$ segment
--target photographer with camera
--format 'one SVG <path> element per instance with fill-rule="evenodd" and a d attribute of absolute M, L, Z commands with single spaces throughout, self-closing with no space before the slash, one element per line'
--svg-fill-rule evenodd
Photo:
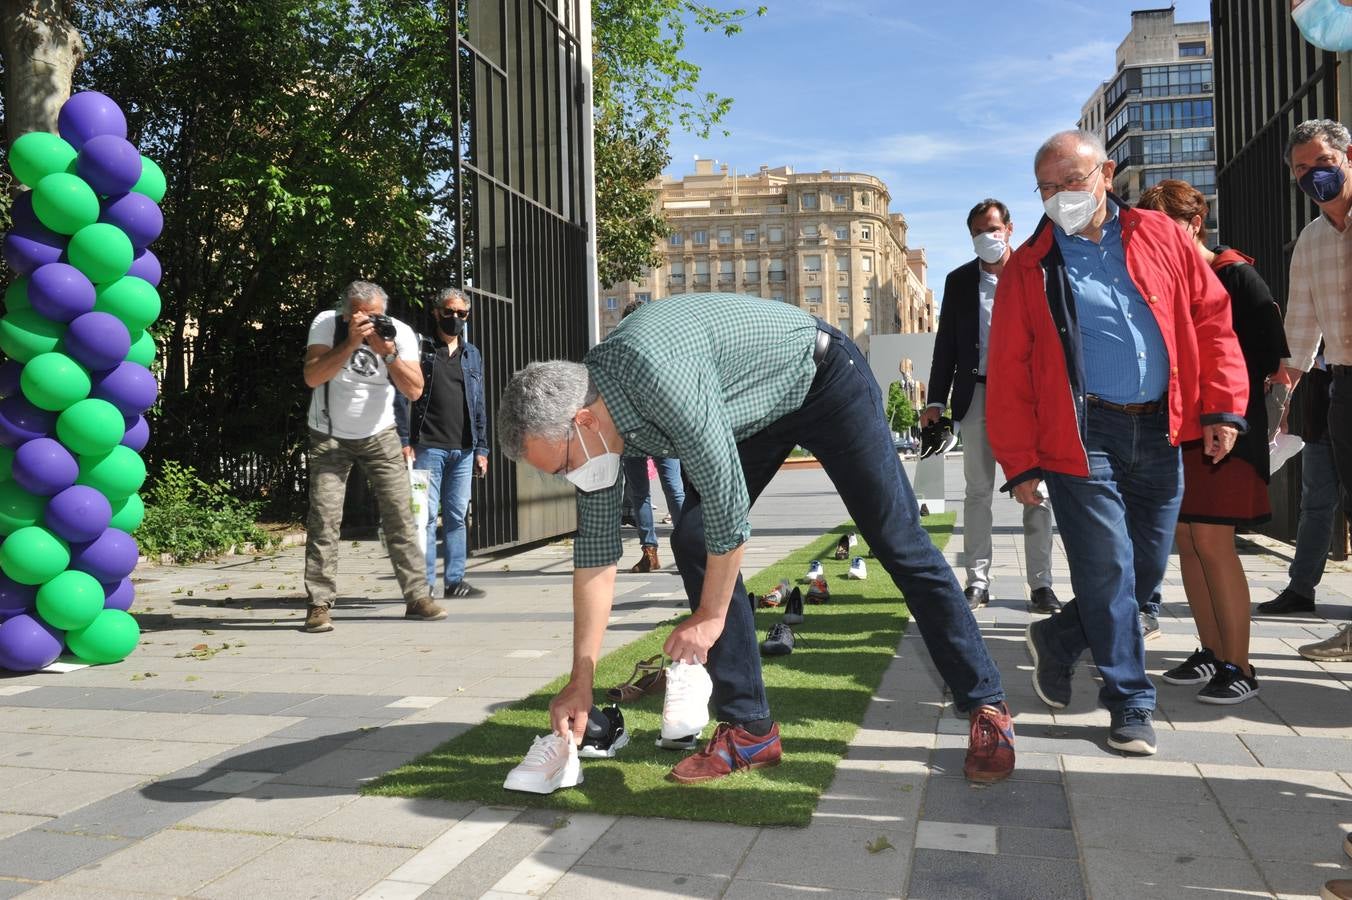
<path fill-rule="evenodd" d="M 313 633 L 333 631 L 330 610 L 336 598 L 337 550 L 348 476 L 355 462 L 365 474 L 379 505 L 389 555 L 406 602 L 405 617 L 431 620 L 445 618 L 446 612 L 432 601 L 423 575 L 424 561 L 413 522 L 409 479 L 394 421 L 393 402 L 395 391 L 413 400 L 424 392 L 415 334 L 407 325 L 385 315 L 387 295 L 377 283 L 355 280 L 345 288 L 339 309 L 320 312 L 310 326 L 304 369 L 305 384 L 312 389 L 308 418 L 310 445 L 309 468 L 310 505 L 307 526 L 305 582 L 309 599 L 305 630 Z"/>

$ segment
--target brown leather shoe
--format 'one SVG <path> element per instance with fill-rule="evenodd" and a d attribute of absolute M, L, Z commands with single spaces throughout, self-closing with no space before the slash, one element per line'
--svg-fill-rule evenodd
<path fill-rule="evenodd" d="M 432 601 L 430 597 L 426 597 L 406 605 L 405 618 L 412 618 L 426 620 L 437 620 L 447 618 L 446 610 Z"/>
<path fill-rule="evenodd" d="M 661 569 L 661 565 L 657 553 L 657 547 L 649 545 L 642 545 L 642 556 L 638 562 L 628 570 L 632 573 L 645 573 Z"/>
<path fill-rule="evenodd" d="M 1323 900 L 1352 900 L 1352 880 L 1345 879 L 1329 880 L 1324 885 L 1320 895 Z"/>
<path fill-rule="evenodd" d="M 330 632 L 334 630 L 328 606 L 313 605 L 308 607 L 304 630 L 310 633 L 319 633 Z"/>
<path fill-rule="evenodd" d="M 979 783 L 994 783 L 1007 778 L 1015 767 L 1014 728 L 1007 706 L 1002 702 L 999 706 L 983 705 L 969 714 L 969 745 L 965 759 L 964 772 L 968 780 Z"/>

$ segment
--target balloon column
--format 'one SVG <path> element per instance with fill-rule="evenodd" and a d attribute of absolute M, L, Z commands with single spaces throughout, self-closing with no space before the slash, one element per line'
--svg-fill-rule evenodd
<path fill-rule="evenodd" d="M 0 348 L 8 359 L 0 369 L 0 668 L 31 672 L 53 663 L 64 649 L 89 663 L 112 663 L 127 657 L 139 640 L 139 627 L 128 611 L 134 595 L 130 577 L 139 556 L 132 534 L 145 514 L 138 492 L 147 474 L 140 453 L 149 437 L 144 414 L 157 399 L 157 382 L 149 370 L 156 348 L 147 330 L 159 314 L 160 265 L 148 247 L 164 226 L 159 203 L 166 187 L 162 170 L 127 140 L 126 118 L 114 100 L 95 91 L 73 95 L 60 109 L 57 135 L 37 131 L 14 140 L 8 161 L 16 177 L 29 188 L 13 204 L 13 228 L 3 241 L 3 258 L 19 276 L 5 291 L 6 314 L 0 320 Z"/>

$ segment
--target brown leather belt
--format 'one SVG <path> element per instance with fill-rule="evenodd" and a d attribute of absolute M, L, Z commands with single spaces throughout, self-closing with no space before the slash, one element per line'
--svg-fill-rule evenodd
<path fill-rule="evenodd" d="M 814 348 L 812 357 L 815 365 L 820 366 L 830 346 L 832 334 L 822 329 L 818 328 L 816 335 Z"/>
<path fill-rule="evenodd" d="M 1159 412 L 1164 407 L 1160 400 L 1143 403 L 1119 404 L 1104 400 L 1094 394 L 1086 394 L 1086 405 L 1096 407 L 1133 416 L 1151 415 Z"/>

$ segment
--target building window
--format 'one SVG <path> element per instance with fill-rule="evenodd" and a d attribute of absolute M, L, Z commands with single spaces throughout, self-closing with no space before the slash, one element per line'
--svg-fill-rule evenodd
<path fill-rule="evenodd" d="M 838 309 L 838 315 L 841 317 L 845 317 L 849 316 L 850 312 L 850 307 L 846 304 L 839 304 Z"/>
<path fill-rule="evenodd" d="M 768 230 L 768 238 L 771 243 L 783 243 L 784 239 L 784 230 L 782 226 L 770 226 Z"/>
<path fill-rule="evenodd" d="M 862 293 L 863 302 L 867 305 L 871 304 L 872 298 L 872 287 L 864 287 Z"/>
<path fill-rule="evenodd" d="M 873 272 L 873 259 L 871 255 L 866 255 L 861 258 L 861 267 L 863 272 Z"/>
<path fill-rule="evenodd" d="M 866 191 L 860 193 L 860 205 L 864 207 L 871 207 L 871 194 Z"/>
<path fill-rule="evenodd" d="M 837 272 L 850 272 L 850 255 L 847 253 L 837 253 L 835 259 Z"/>
<path fill-rule="evenodd" d="M 692 241 L 695 246 L 704 246 L 708 244 L 708 237 L 707 230 L 700 229 L 692 231 Z"/>
<path fill-rule="evenodd" d="M 1215 169 L 1208 166 L 1150 168 L 1143 172 L 1142 191 L 1151 187 L 1166 179 L 1174 179 L 1186 182 L 1204 195 L 1216 194 Z"/>
<path fill-rule="evenodd" d="M 733 242 L 732 228 L 720 228 L 718 231 L 718 241 L 719 245 L 730 246 Z"/>
<path fill-rule="evenodd" d="M 743 236 L 743 244 L 759 244 L 759 233 L 757 229 L 745 229 Z"/>
<path fill-rule="evenodd" d="M 735 279 L 734 266 L 734 261 L 730 259 L 726 260 L 720 260 L 719 265 L 719 282 L 731 282 Z"/>
<path fill-rule="evenodd" d="M 811 272 L 820 272 L 822 268 L 822 258 L 820 254 L 804 255 L 804 271 Z"/>
<path fill-rule="evenodd" d="M 743 292 L 748 296 L 755 297 L 759 298 L 759 289 L 755 287 L 749 287 L 745 288 Z"/>
<path fill-rule="evenodd" d="M 759 260 L 753 259 L 747 259 L 744 263 L 744 280 L 747 282 L 759 282 L 760 278 Z"/>
<path fill-rule="evenodd" d="M 693 280 L 693 284 L 697 287 L 707 287 L 710 282 L 709 260 L 696 260 Z"/>
<path fill-rule="evenodd" d="M 850 288 L 841 286 L 836 289 L 837 298 L 838 302 L 848 303 L 850 296 Z"/>
<path fill-rule="evenodd" d="M 771 300 L 783 302 L 785 299 L 785 295 L 781 292 L 774 292 L 771 296 Z"/>
<path fill-rule="evenodd" d="M 1206 57 L 1206 41 L 1188 41 L 1179 43 L 1179 57 Z"/>
<path fill-rule="evenodd" d="M 864 333 L 871 333 L 871 319 L 866 317 L 863 321 L 863 329 Z"/>
<path fill-rule="evenodd" d="M 680 284 L 684 284 L 685 278 L 685 265 L 683 261 L 674 261 L 669 264 L 669 284 L 675 285 Z"/>
<path fill-rule="evenodd" d="M 871 225 L 860 225 L 860 240 L 866 242 L 871 242 L 872 238 L 872 229 Z"/>
<path fill-rule="evenodd" d="M 613 312 L 618 310 L 619 306 L 617 297 L 606 297 L 606 306 L 607 310 Z"/>
<path fill-rule="evenodd" d="M 683 245 L 683 234 L 680 232 L 674 232 L 669 237 L 669 246 L 674 247 L 679 247 Z"/>
<path fill-rule="evenodd" d="M 814 210 L 819 208 L 819 195 L 816 193 L 805 193 L 801 195 L 801 209 L 806 210 Z"/>
<path fill-rule="evenodd" d="M 851 319 L 847 317 L 839 318 L 838 328 L 847 335 L 853 335 Z"/>
<path fill-rule="evenodd" d="M 807 305 L 814 307 L 820 305 L 822 298 L 822 290 L 820 286 L 809 286 L 804 288 L 804 298 Z"/>
<path fill-rule="evenodd" d="M 650 293 L 635 293 L 635 301 L 641 304 L 650 303 L 652 298 Z"/>
<path fill-rule="evenodd" d="M 815 239 L 819 237 L 819 233 L 818 226 L 814 225 L 807 225 L 803 227 L 803 237 L 809 239 Z"/>
<path fill-rule="evenodd" d="M 837 241 L 849 241 L 849 226 L 836 226 L 834 229 L 834 236 Z"/>
<path fill-rule="evenodd" d="M 781 282 L 785 281 L 784 259 L 772 259 L 769 261 L 768 280 L 771 282 Z"/>
<path fill-rule="evenodd" d="M 833 207 L 836 209 L 848 209 L 849 203 L 848 194 L 838 193 L 833 196 Z"/>

